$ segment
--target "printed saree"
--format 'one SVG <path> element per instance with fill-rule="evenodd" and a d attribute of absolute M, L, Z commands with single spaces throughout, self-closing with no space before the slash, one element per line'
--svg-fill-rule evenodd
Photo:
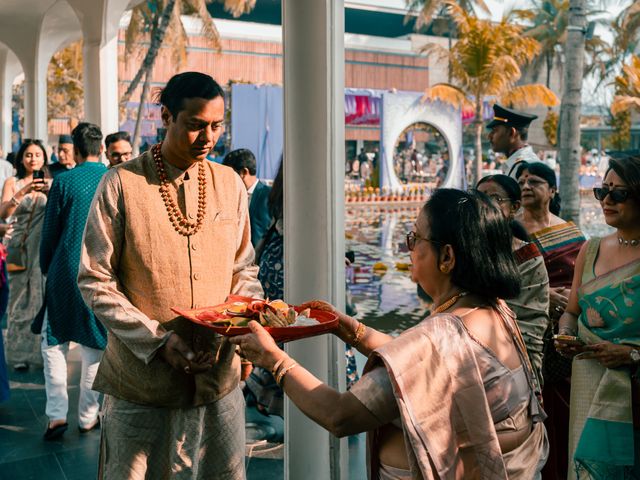
<path fill-rule="evenodd" d="M 575 263 L 576 258 L 582 245 L 586 240 L 581 230 L 572 222 L 567 222 L 562 224 L 553 226 L 534 232 L 531 236 L 544 258 L 549 278 L 549 283 L 552 288 L 564 286 L 570 289 L 572 282 Z"/>
<path fill-rule="evenodd" d="M 570 468 L 570 478 L 611 479 L 640 479 L 640 466 L 638 462 L 639 441 L 638 434 L 634 435 L 632 403 L 631 376 L 628 368 L 608 369 L 595 360 L 576 358 L 573 363 L 570 427 L 570 446 L 574 468 Z M 640 260 L 631 262 L 603 275 L 595 276 L 594 266 L 598 251 L 600 240 L 596 238 L 590 241 L 586 253 L 582 285 L 578 292 L 581 312 L 578 323 L 579 336 L 587 345 L 607 341 L 618 344 L 640 345 Z"/>

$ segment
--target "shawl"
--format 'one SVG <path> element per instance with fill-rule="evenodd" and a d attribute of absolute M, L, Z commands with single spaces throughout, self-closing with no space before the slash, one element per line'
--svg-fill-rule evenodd
<path fill-rule="evenodd" d="M 375 350 L 369 360 L 366 370 L 381 361 L 388 371 L 398 405 L 413 478 L 430 479 L 481 479 L 532 478 L 544 454 L 546 440 L 542 424 L 537 424 L 529 437 L 520 447 L 503 458 L 481 377 L 469 335 L 459 317 L 449 314 L 439 314 L 430 317 L 392 341 Z M 509 318 L 509 328 L 516 331 L 520 340 L 516 344 L 531 385 L 531 369 L 516 324 Z M 379 467 L 374 434 L 369 436 L 370 467 L 373 479 Z"/>

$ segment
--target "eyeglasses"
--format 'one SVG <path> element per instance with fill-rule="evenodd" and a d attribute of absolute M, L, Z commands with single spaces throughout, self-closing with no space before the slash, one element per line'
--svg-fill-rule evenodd
<path fill-rule="evenodd" d="M 492 200 L 499 204 L 501 204 L 505 202 L 511 202 L 511 199 L 509 198 L 503 198 L 496 194 L 492 194 L 494 195 L 488 195 Z"/>
<path fill-rule="evenodd" d="M 409 251 L 413 251 L 418 241 L 422 240 L 433 243 L 440 243 L 436 240 L 433 240 L 428 238 L 419 236 L 415 231 L 411 231 L 406 234 L 406 244 Z"/>
<path fill-rule="evenodd" d="M 125 160 L 129 159 L 132 155 L 132 152 L 125 152 L 121 153 L 115 152 L 110 153 L 110 158 L 117 160 L 121 159 Z"/>
<path fill-rule="evenodd" d="M 623 189 L 611 189 L 607 187 L 593 188 L 594 196 L 597 200 L 602 201 L 606 199 L 607 195 L 610 195 L 610 200 L 614 203 L 623 203 L 628 199 L 630 194 L 629 190 Z"/>
<path fill-rule="evenodd" d="M 548 184 L 549 183 L 543 180 L 538 180 L 529 178 L 521 180 L 518 180 L 518 184 L 521 188 L 525 186 L 527 183 L 530 187 L 534 188 L 540 186 L 544 184 Z"/>

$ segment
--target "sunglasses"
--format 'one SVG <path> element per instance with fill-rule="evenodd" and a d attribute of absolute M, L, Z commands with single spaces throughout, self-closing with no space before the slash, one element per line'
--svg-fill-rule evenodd
<path fill-rule="evenodd" d="M 439 243 L 438 241 L 423 237 L 419 236 L 416 232 L 411 231 L 406 234 L 406 244 L 409 251 L 413 251 L 418 241 L 422 240 L 433 243 Z"/>
<path fill-rule="evenodd" d="M 624 189 L 610 189 L 607 187 L 599 187 L 593 188 L 594 196 L 598 201 L 604 201 L 608 194 L 610 196 L 610 200 L 614 203 L 623 203 L 628 199 L 630 194 L 628 190 Z"/>

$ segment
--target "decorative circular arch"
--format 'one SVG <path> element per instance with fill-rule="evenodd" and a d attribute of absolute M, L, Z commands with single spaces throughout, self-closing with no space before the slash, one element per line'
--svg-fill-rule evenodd
<path fill-rule="evenodd" d="M 401 188 L 401 183 L 394 172 L 393 161 L 394 148 L 396 140 L 406 128 L 416 123 L 425 123 L 435 128 L 443 136 L 448 148 L 450 161 L 448 174 L 442 186 L 450 188 L 462 188 L 464 184 L 464 165 L 462 157 L 462 125 L 459 111 L 448 105 L 441 102 L 423 102 L 419 93 L 405 92 L 385 92 L 382 97 L 381 146 L 381 186 L 395 190 Z"/>

